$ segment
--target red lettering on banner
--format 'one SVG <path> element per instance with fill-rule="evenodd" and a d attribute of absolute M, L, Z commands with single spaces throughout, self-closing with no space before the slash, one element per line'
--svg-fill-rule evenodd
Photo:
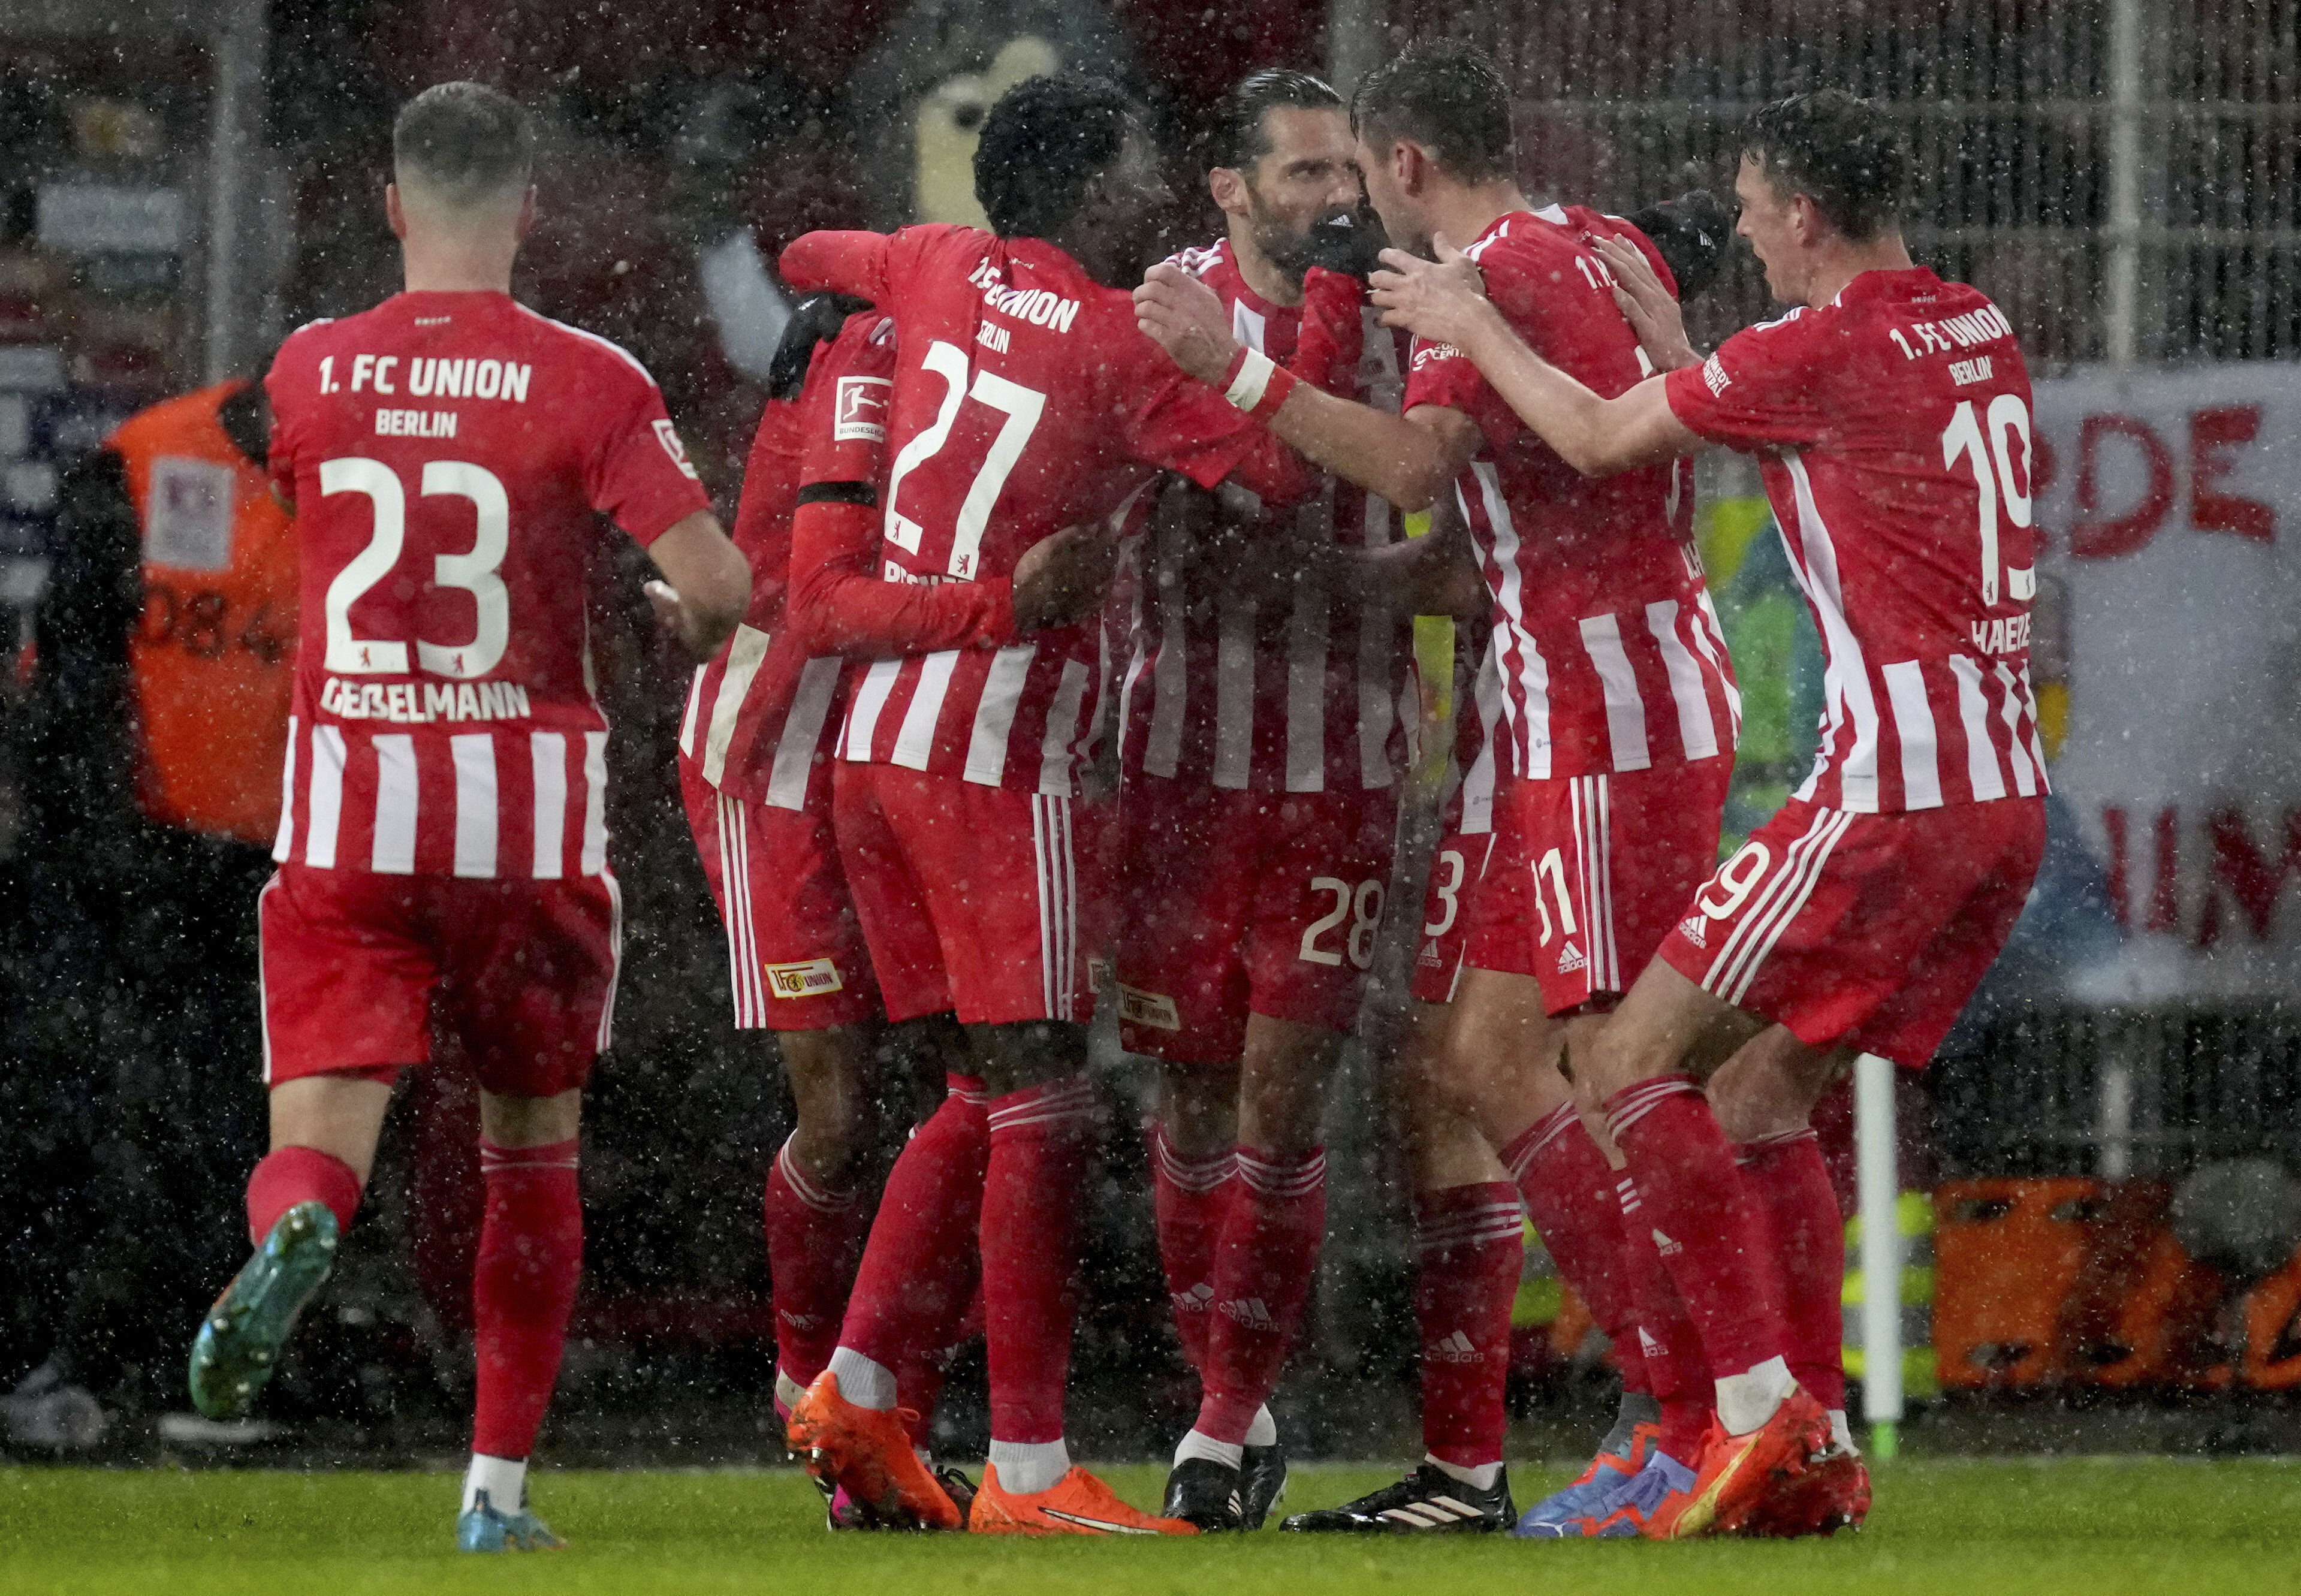
<path fill-rule="evenodd" d="M 2146 423 L 2131 416 L 2113 414 L 2087 415 L 2080 425 L 2076 497 L 2079 518 L 2071 530 L 2070 547 L 2072 556 L 2088 558 L 2109 558 L 2133 553 L 2145 547 L 2158 531 L 2174 499 L 2174 472 L 2171 454 Z M 2096 460 L 2104 435 L 2126 439 L 2139 447 L 2148 470 L 2148 487 L 2138 503 L 2124 514 L 2107 519 L 2096 519 L 2100 505 Z"/>
<path fill-rule="evenodd" d="M 2105 806 L 2102 814 L 2108 848 L 2105 886 L 2112 915 L 2121 930 L 2129 928 L 2130 920 L 2127 815 L 2122 806 Z"/>
<path fill-rule="evenodd" d="M 2283 818 L 2282 853 L 2272 861 L 2255 847 L 2243 814 L 2233 808 L 2215 812 L 2207 822 L 2212 846 L 2211 882 L 2218 888 L 2225 888 L 2241 912 L 2255 941 L 2269 940 L 2280 890 L 2288 877 L 2301 877 L 2301 808 L 2287 812 Z M 2210 947 L 2218 940 L 2222 891 L 2209 891 L 2196 940 L 2199 948 Z"/>
<path fill-rule="evenodd" d="M 2225 531 L 2265 542 L 2274 540 L 2274 511 L 2267 503 L 2216 490 L 2216 486 L 2237 464 L 2227 452 L 2256 439 L 2262 415 L 2257 405 L 2200 410 L 2189 417 L 2189 454 L 2192 500 L 2191 524 L 2200 531 Z"/>
<path fill-rule="evenodd" d="M 2155 869 L 2144 930 L 2158 932 L 2174 931 L 2179 922 L 2179 853 L 2177 812 L 2170 806 L 2160 810 L 2155 821 Z"/>

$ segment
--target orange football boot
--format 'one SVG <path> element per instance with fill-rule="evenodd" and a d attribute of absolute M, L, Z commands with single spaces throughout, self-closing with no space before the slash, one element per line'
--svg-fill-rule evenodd
<path fill-rule="evenodd" d="M 1704 1442 L 1693 1488 L 1669 1498 L 1642 1526 L 1645 1539 L 1670 1540 L 1744 1533 L 1782 1496 L 1792 1492 L 1798 1479 L 1833 1444 L 1828 1412 L 1802 1388 L 1793 1387 L 1768 1423 L 1744 1435 L 1728 1435 L 1714 1418 Z"/>
<path fill-rule="evenodd" d="M 1106 1483 L 1083 1467 L 1074 1466 L 1052 1488 L 1030 1495 L 1013 1495 L 1001 1489 L 995 1466 L 988 1466 L 970 1509 L 968 1529 L 974 1533 L 1037 1535 L 1193 1535 L 1199 1532 L 1191 1523 L 1146 1514 L 1120 1500 Z"/>
<path fill-rule="evenodd" d="M 865 1506 L 884 1525 L 943 1530 L 962 1530 L 966 1519 L 916 1454 L 898 1411 L 862 1408 L 843 1399 L 836 1375 L 826 1368 L 792 1408 L 786 1426 L 787 1442 L 807 1470 L 824 1488 L 842 1488 L 849 1498 Z"/>
<path fill-rule="evenodd" d="M 1779 1538 L 1832 1535 L 1840 1529 L 1861 1529 L 1870 1505 L 1870 1485 L 1865 1465 L 1857 1451 L 1834 1444 L 1794 1481 L 1769 1500 L 1743 1528 L 1745 1535 Z"/>

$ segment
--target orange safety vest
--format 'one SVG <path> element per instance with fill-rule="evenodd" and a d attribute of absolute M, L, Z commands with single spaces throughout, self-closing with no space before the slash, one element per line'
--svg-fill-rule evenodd
<path fill-rule="evenodd" d="M 145 606 L 129 648 L 139 749 L 138 802 L 155 823 L 264 845 L 276 835 L 295 662 L 298 564 L 295 522 L 273 497 L 266 474 L 235 446 L 220 423 L 219 409 L 247 383 L 235 379 L 150 407 L 119 425 L 105 444 L 121 456 L 141 533 Z"/>

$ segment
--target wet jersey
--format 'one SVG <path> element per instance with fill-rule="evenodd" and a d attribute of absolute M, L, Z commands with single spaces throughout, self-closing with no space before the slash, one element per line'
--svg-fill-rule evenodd
<path fill-rule="evenodd" d="M 1410 624 L 1393 610 L 1341 604 L 1329 593 L 1326 567 L 1335 548 L 1382 547 L 1397 536 L 1397 515 L 1385 499 L 1329 478 L 1279 526 L 1257 531 L 1268 553 L 1252 561 L 1284 574 L 1276 591 L 1237 581 L 1234 547 L 1226 538 L 1199 536 L 1214 512 L 1201 502 L 1201 514 L 1160 518 L 1154 530 L 1134 614 L 1122 713 L 1122 770 L 1204 785 L 1255 791 L 1330 791 L 1388 789 L 1404 767 L 1414 709 L 1399 699 L 1410 645 Z M 1172 258 L 1214 289 L 1228 308 L 1236 340 L 1284 365 L 1294 358 L 1305 308 L 1271 304 L 1247 284 L 1227 239 Z M 1396 413 L 1400 386 L 1396 346 L 1350 278 L 1326 272 L 1312 275 L 1309 291 L 1334 297 L 1338 313 L 1360 323 L 1360 359 L 1332 364 L 1333 392 Z"/>
<path fill-rule="evenodd" d="M 1482 445 L 1456 487 L 1493 597 L 1496 662 L 1518 774 L 1538 780 L 1636 771 L 1732 755 L 1740 710 L 1724 640 L 1693 545 L 1690 474 L 1682 463 L 1649 466 L 1596 480 L 1584 478 L 1540 440 L 1457 349 L 1418 340 L 1411 352 L 1405 406 L 1436 405 L 1461 411 L 1479 425 Z M 1586 238 L 1611 234 L 1633 240 L 1669 281 L 1660 257 L 1636 228 L 1581 206 L 1501 216 L 1465 252 L 1480 264 L 1491 301 L 1533 351 L 1605 397 L 1616 397 L 1644 379 L 1649 363 L 1611 295 L 1611 277 Z"/>
<path fill-rule="evenodd" d="M 268 467 L 275 488 L 296 510 L 301 553 L 301 631 L 276 858 L 313 866 L 401 873 L 547 879 L 599 874 L 606 864 L 606 721 L 593 696 L 585 632 L 585 548 L 601 514 L 643 545 L 708 504 L 648 372 L 619 347 L 488 292 L 407 292 L 357 316 L 307 325 L 284 343 L 265 381 L 275 417 Z"/>
<path fill-rule="evenodd" d="M 1209 488 L 1239 467 L 1249 486 L 1289 504 L 1310 491 L 1309 473 L 1253 421 L 1180 372 L 1137 327 L 1130 295 L 1096 284 L 1069 255 L 1041 239 L 1001 239 L 972 229 L 931 223 L 892 234 L 812 233 L 785 250 L 782 275 L 799 289 L 833 288 L 868 298 L 896 317 L 899 350 L 888 426 L 881 577 L 889 582 L 941 583 L 1009 576 L 1026 548 L 1063 527 L 1112 520 L 1163 470 L 1176 470 Z M 841 756 L 1042 793 L 1069 795 L 1099 737 L 1112 665 L 1100 626 L 1093 622 L 1042 630 L 998 649 L 950 648 L 873 662 L 857 681 L 841 741 Z"/>
<path fill-rule="evenodd" d="M 1833 809 L 1884 814 L 2043 792 L 2046 777 L 2027 661 L 2033 589 L 2030 382 L 2010 323 L 1979 291 L 1914 268 L 1861 273 L 1833 301 L 1736 334 L 1703 364 L 1669 373 L 1665 394 L 1677 417 L 1701 436 L 1756 454 L 1789 559 L 1810 604 L 1825 652 L 1825 714 L 1817 763 L 1797 798 Z"/>
<path fill-rule="evenodd" d="M 896 347 L 891 320 L 874 311 L 849 317 L 833 340 L 816 352 L 802 393 L 791 400 L 769 400 L 749 454 L 732 539 L 752 568 L 751 598 L 745 617 L 715 659 L 697 671 L 682 716 L 679 747 L 682 757 L 696 762 L 701 779 L 731 797 L 784 808 L 827 811 L 831 744 L 846 701 L 842 661 L 834 654 L 811 654 L 799 629 L 789 624 L 793 530 L 804 455 L 817 434 L 841 449 L 867 449 L 862 480 L 874 479 Z"/>

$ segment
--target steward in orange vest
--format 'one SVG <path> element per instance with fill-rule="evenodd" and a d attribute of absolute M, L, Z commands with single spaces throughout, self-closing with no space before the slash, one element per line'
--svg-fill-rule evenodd
<path fill-rule="evenodd" d="M 223 415 L 260 424 L 261 389 L 235 379 L 155 405 L 122 422 L 105 444 L 120 458 L 142 540 L 143 612 L 128 646 L 138 746 L 138 799 L 146 815 L 155 823 L 268 846 L 276 831 L 296 640 L 297 552 L 293 522 L 269 489 L 259 432 L 252 450 L 228 432 Z"/>

